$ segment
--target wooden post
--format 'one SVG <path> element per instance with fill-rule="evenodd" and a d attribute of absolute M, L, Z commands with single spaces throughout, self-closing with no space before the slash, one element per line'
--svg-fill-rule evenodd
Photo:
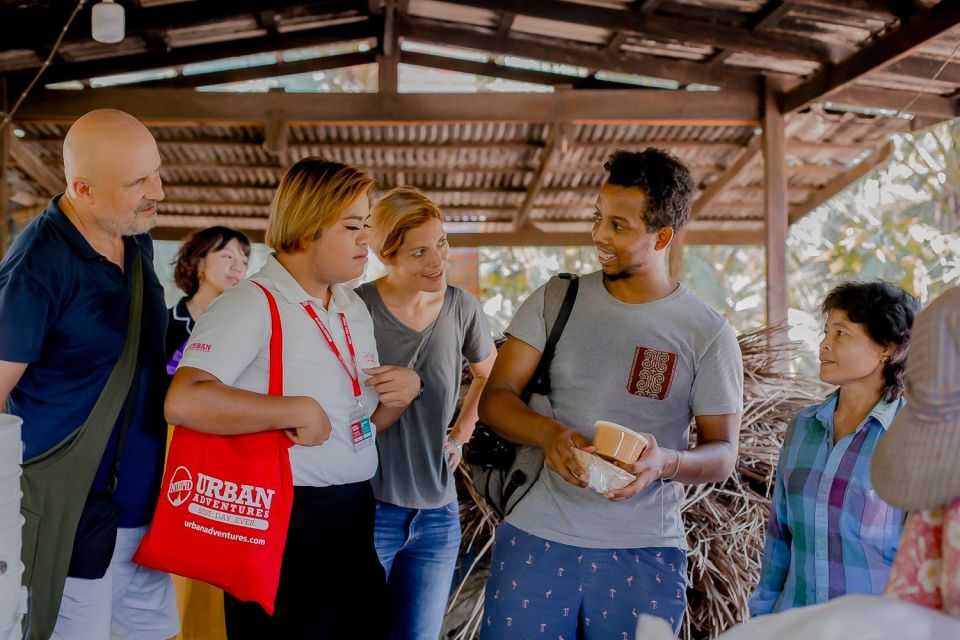
<path fill-rule="evenodd" d="M 682 282 L 684 278 L 684 258 L 685 234 L 682 230 L 675 235 L 670 245 L 668 258 L 669 262 L 669 274 L 671 278 Z"/>
<path fill-rule="evenodd" d="M 379 36 L 377 61 L 378 65 L 378 93 L 398 93 L 398 77 L 399 45 L 397 37 L 396 20 L 396 0 L 387 0 L 381 19 L 382 25 Z"/>
<path fill-rule="evenodd" d="M 780 108 L 778 87 L 768 79 L 764 84 L 764 101 L 762 150 L 764 162 L 765 196 L 766 290 L 767 325 L 773 325 L 787 321 L 786 248 L 788 221 L 787 172 L 784 118 Z"/>
<path fill-rule="evenodd" d="M 12 229 L 10 212 L 8 208 L 10 199 L 7 168 L 9 152 L 9 135 L 11 124 L 0 127 L 0 260 L 4 257 L 9 243 Z M 0 76 L 0 123 L 6 117 L 8 106 L 7 84 L 5 79 Z"/>

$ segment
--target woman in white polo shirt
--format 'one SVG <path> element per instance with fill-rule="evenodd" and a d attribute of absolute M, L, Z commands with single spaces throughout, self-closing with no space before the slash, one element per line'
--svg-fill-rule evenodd
<path fill-rule="evenodd" d="M 374 432 L 394 422 L 420 390 L 420 378 L 408 368 L 379 365 L 371 318 L 360 298 L 341 284 L 361 276 L 366 261 L 370 218 L 368 191 L 373 181 L 357 168 L 307 157 L 294 165 L 284 175 L 271 208 L 265 242 L 278 251 L 252 279 L 272 293 L 278 305 L 283 334 L 284 397 L 265 395 L 269 370 L 270 313 L 263 291 L 253 282 L 241 282 L 216 299 L 196 325 L 167 396 L 166 417 L 172 423 L 210 433 L 241 434 L 274 429 L 284 429 L 297 446 L 290 448 L 295 494 L 274 616 L 267 616 L 259 605 L 225 597 L 227 630 L 229 638 L 384 638 L 383 616 L 370 614 L 384 599 L 384 573 L 374 549 L 374 498 L 368 481 L 378 468 Z"/>

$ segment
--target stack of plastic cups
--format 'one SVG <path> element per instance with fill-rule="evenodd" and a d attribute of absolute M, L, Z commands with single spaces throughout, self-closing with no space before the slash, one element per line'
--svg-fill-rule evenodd
<path fill-rule="evenodd" d="M 14 640 L 22 637 L 21 623 L 26 607 L 26 589 L 20 586 L 24 569 L 21 559 L 22 527 L 24 520 L 20 512 L 21 493 L 20 480 L 22 470 L 21 419 L 12 415 L 0 414 L 0 640 Z"/>

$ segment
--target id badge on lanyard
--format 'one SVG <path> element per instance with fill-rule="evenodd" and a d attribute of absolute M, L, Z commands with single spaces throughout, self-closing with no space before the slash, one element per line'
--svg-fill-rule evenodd
<path fill-rule="evenodd" d="M 361 401 L 358 397 L 356 403 L 350 415 L 350 423 L 351 435 L 355 451 L 359 451 L 373 444 L 374 442 L 372 424 L 370 419 Z"/>
<path fill-rule="evenodd" d="M 344 313 L 338 313 L 342 325 L 353 367 L 349 367 L 335 343 L 331 334 L 308 301 L 301 303 L 306 312 L 317 325 L 332 351 L 351 381 L 354 399 L 354 404 L 349 416 L 351 436 L 355 452 L 370 447 L 374 442 L 374 434 L 369 414 L 363 404 L 362 399 L 362 392 L 359 382 L 359 373 L 351 333 Z"/>

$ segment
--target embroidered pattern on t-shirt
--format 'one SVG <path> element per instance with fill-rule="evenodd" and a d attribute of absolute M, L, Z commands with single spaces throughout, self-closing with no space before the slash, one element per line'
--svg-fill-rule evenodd
<path fill-rule="evenodd" d="M 678 355 L 674 353 L 657 350 L 641 346 L 636 348 L 627 386 L 628 392 L 634 395 L 659 400 L 663 400 L 668 396 L 675 372 Z"/>

